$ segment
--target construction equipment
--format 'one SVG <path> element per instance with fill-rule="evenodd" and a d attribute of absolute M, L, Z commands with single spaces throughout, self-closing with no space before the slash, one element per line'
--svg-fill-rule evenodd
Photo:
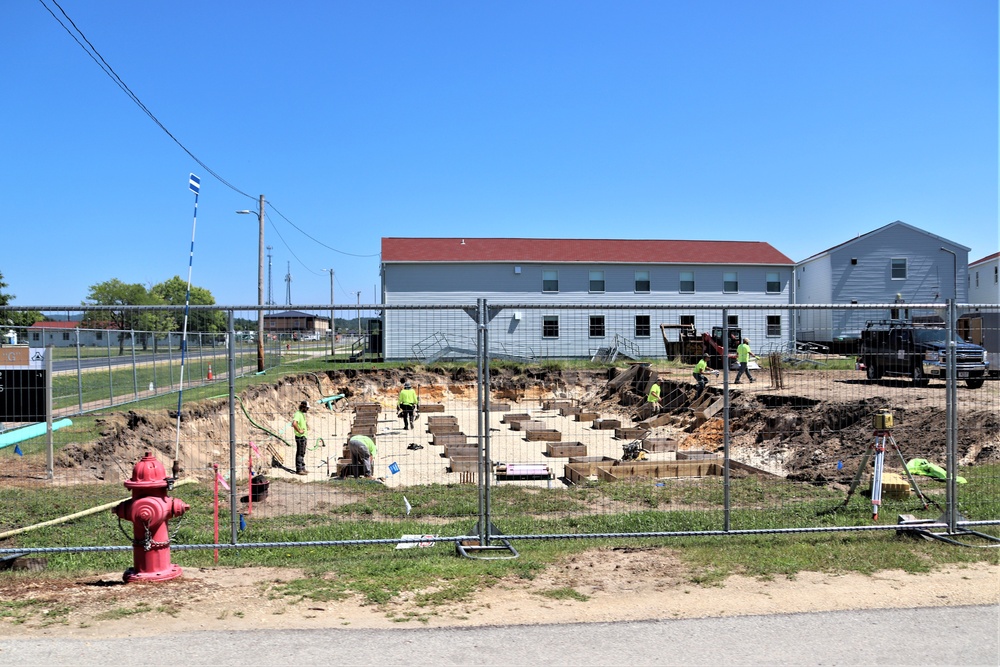
<path fill-rule="evenodd" d="M 708 366 L 713 369 L 723 369 L 722 358 L 728 357 L 731 371 L 739 368 L 736 360 L 736 349 L 742 341 L 742 333 L 740 328 L 734 327 L 728 327 L 729 345 L 725 347 L 723 337 L 724 328 L 720 326 L 713 326 L 710 334 L 706 332 L 702 334 L 703 353 L 709 355 Z"/>
<path fill-rule="evenodd" d="M 644 448 L 644 442 L 653 431 L 648 430 L 639 438 L 631 441 L 623 445 L 623 453 L 621 459 L 623 461 L 634 461 L 647 460 L 649 451 Z"/>
<path fill-rule="evenodd" d="M 695 363 L 702 353 L 702 339 L 697 335 L 693 322 L 683 324 L 659 324 L 664 344 L 666 356 L 669 360 L 679 359 L 684 363 Z"/>
<path fill-rule="evenodd" d="M 893 414 L 887 411 L 883 411 L 875 414 L 873 418 L 874 436 L 874 442 L 868 446 L 844 502 L 846 508 L 866 469 L 870 456 L 875 453 L 874 466 L 871 484 L 871 498 L 873 521 L 877 522 L 882 495 L 884 458 L 887 445 L 891 446 L 898 456 L 910 484 L 922 502 L 923 508 L 927 509 L 931 501 L 940 508 L 937 502 L 928 499 L 920 489 L 908 468 L 899 447 L 893 437 L 891 432 L 894 424 Z"/>

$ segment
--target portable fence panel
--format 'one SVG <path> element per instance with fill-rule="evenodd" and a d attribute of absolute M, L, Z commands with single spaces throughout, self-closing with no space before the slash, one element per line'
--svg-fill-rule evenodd
<path fill-rule="evenodd" d="M 956 450 L 959 478 L 957 485 L 959 519 L 974 521 L 995 521 L 1000 513 L 1000 397 L 1000 307 L 994 304 L 958 304 L 956 311 L 957 315 L 956 328 L 959 344 L 957 352 L 959 383 L 957 389 L 957 437 Z M 981 382 L 977 377 L 962 378 L 963 369 L 974 365 L 979 355 L 985 354 L 989 369 Z"/>

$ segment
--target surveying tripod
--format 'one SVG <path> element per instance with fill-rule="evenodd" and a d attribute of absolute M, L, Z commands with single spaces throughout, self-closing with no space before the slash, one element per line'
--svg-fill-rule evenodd
<path fill-rule="evenodd" d="M 930 500 L 923 494 L 913 476 L 908 469 L 903 456 L 890 430 L 876 428 L 874 434 L 874 442 L 868 446 L 855 476 L 850 486 L 844 505 L 846 507 L 860 482 L 872 454 L 874 451 L 874 470 L 871 485 L 871 497 L 873 521 L 877 522 L 882 492 L 882 479 L 885 453 L 887 445 L 891 446 L 899 458 L 910 484 L 917 494 L 923 504 L 923 509 L 927 509 L 931 501 L 940 508 L 936 502 Z"/>

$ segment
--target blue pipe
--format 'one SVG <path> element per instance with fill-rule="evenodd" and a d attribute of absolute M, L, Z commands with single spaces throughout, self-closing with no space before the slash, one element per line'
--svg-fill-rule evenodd
<path fill-rule="evenodd" d="M 46 423 L 42 422 L 0 433 L 0 449 L 46 434 Z M 61 428 L 72 425 L 72 420 L 66 418 L 53 422 L 52 429 L 54 431 Z"/>

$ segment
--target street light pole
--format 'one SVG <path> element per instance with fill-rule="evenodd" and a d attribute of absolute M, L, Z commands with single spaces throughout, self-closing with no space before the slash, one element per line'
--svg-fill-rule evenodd
<path fill-rule="evenodd" d="M 257 347 L 257 360 L 258 372 L 263 372 L 265 368 L 264 359 L 263 323 L 264 311 L 264 248 L 265 197 L 262 193 L 259 197 L 258 217 L 259 227 L 258 268 L 258 290 Z M 237 214 L 250 214 L 254 211 L 246 210 L 238 210 Z"/>

